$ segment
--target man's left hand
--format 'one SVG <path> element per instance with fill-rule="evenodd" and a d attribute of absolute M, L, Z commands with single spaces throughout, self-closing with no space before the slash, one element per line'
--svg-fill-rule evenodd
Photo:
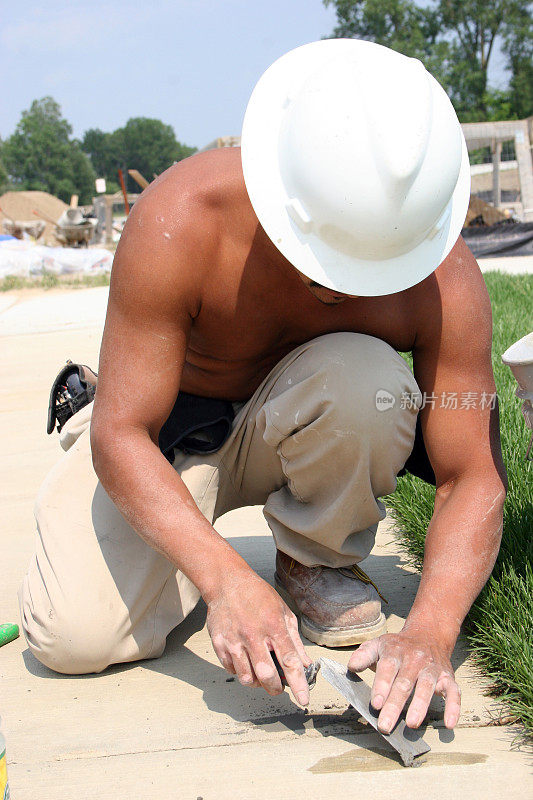
<path fill-rule="evenodd" d="M 351 671 L 360 672 L 370 667 L 376 672 L 371 695 L 372 706 L 379 711 L 378 728 L 383 733 L 390 734 L 414 688 L 414 695 L 407 712 L 406 723 L 410 728 L 418 728 L 425 718 L 431 699 L 435 693 L 445 697 L 444 724 L 451 730 L 459 720 L 461 699 L 460 689 L 456 682 L 448 653 L 433 636 L 420 632 L 403 631 L 397 634 L 387 634 L 364 643 L 352 654 L 348 667 Z"/>

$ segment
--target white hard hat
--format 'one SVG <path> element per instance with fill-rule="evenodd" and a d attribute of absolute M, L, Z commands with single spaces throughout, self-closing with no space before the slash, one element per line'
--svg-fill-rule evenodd
<path fill-rule="evenodd" d="M 470 170 L 466 145 L 458 119 L 446 93 L 420 62 L 368 41 L 349 39 L 331 39 L 311 43 L 286 53 L 265 72 L 254 89 L 245 114 L 241 143 L 244 178 L 252 206 L 264 230 L 283 255 L 302 273 L 332 290 L 353 295 L 382 295 L 400 291 L 423 280 L 444 260 L 459 236 L 466 215 L 470 193 Z"/>

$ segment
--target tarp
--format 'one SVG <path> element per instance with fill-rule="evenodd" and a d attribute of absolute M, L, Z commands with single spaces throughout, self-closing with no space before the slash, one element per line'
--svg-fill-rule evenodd
<path fill-rule="evenodd" d="M 533 222 L 521 223 L 506 222 L 489 226 L 470 226 L 463 229 L 462 234 L 466 242 L 476 258 L 496 255 L 500 257 L 511 256 L 533 256 Z"/>
<path fill-rule="evenodd" d="M 0 242 L 0 279 L 8 275 L 31 276 L 50 272 L 56 274 L 78 273 L 95 274 L 110 272 L 114 255 L 104 248 L 83 248 L 49 247 L 15 239 L 7 239 Z M 503 223 L 490 226 L 470 226 L 463 229 L 462 235 L 476 258 L 494 255 L 501 257 L 508 256 L 533 256 L 533 223 Z"/>
<path fill-rule="evenodd" d="M 81 273 L 90 274 L 99 274 L 105 272 L 110 272 L 114 255 L 103 248 L 81 248 L 49 247 L 36 245 L 31 242 L 16 240 L 0 241 L 0 279 L 8 275 L 25 276 L 33 276 L 48 272 L 56 274 Z"/>

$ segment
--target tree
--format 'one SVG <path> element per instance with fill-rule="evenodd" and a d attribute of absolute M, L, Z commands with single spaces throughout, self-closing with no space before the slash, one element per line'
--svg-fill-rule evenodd
<path fill-rule="evenodd" d="M 518 118 L 524 118 L 533 114 L 533 19 L 531 13 L 532 3 L 516 3 L 506 16 L 503 25 L 503 49 L 507 56 L 511 76 L 509 88 L 511 108 L 514 116 Z"/>
<path fill-rule="evenodd" d="M 119 191 L 120 187 L 118 181 L 118 171 L 124 164 L 122 137 L 112 133 L 104 132 L 96 128 L 86 131 L 82 143 L 82 149 L 89 157 L 97 176 L 106 178 L 106 192 L 111 193 Z"/>
<path fill-rule="evenodd" d="M 82 150 L 78 141 L 71 138 L 72 130 L 70 124 L 62 117 L 60 105 L 51 96 L 33 101 L 30 110 L 24 111 L 14 133 L 2 145 L 2 161 L 14 188 L 46 191 L 68 202 L 72 194 L 78 194 L 81 203 L 90 203 L 94 190 L 95 175 L 89 160 Z"/>
<path fill-rule="evenodd" d="M 102 131 L 97 128 L 92 128 L 85 132 L 82 142 L 82 148 L 85 153 L 89 155 L 92 164 L 98 177 L 103 177 L 115 173 L 122 161 L 121 144 L 113 134 Z"/>
<path fill-rule="evenodd" d="M 438 31 L 435 15 L 430 9 L 420 7 L 410 0 L 324 0 L 324 6 L 335 6 L 338 23 L 331 36 L 336 37 L 359 38 L 374 41 L 413 57 L 423 58 L 429 56 Z"/>
<path fill-rule="evenodd" d="M 533 114 L 533 68 L 532 63 L 533 33 L 531 23 L 531 3 L 527 0 L 434 0 L 428 6 L 421 7 L 411 0 L 323 0 L 326 6 L 334 5 L 338 22 L 332 36 L 357 37 L 377 42 L 410 56 L 419 57 L 446 89 L 462 121 L 500 118 L 507 113 L 512 117 L 523 117 Z M 498 40 L 507 58 L 507 69 L 511 75 L 507 91 L 491 89 L 488 85 L 488 68 Z"/>
<path fill-rule="evenodd" d="M 9 190 L 9 180 L 8 175 L 3 162 L 3 143 L 0 138 L 0 195 Z"/>
<path fill-rule="evenodd" d="M 179 142 L 176 138 L 173 128 L 156 119 L 138 117 L 129 119 L 125 126 L 109 134 L 97 129 L 91 129 L 86 132 L 83 142 L 83 150 L 89 154 L 93 166 L 99 175 L 105 177 L 108 183 L 112 181 L 116 182 L 118 169 L 134 168 L 139 170 L 148 180 L 152 179 L 154 173 L 159 174 L 175 162 L 183 159 L 195 152 L 195 148 L 189 147 Z M 132 185 L 130 180 L 131 189 L 138 190 L 137 184 Z"/>
<path fill-rule="evenodd" d="M 156 119 L 139 117 L 130 119 L 122 130 L 124 153 L 128 166 L 134 167 L 151 180 L 153 173 L 159 174 L 170 166 L 174 161 L 178 161 L 194 152 L 194 148 L 187 147 L 177 141 L 172 127 Z"/>

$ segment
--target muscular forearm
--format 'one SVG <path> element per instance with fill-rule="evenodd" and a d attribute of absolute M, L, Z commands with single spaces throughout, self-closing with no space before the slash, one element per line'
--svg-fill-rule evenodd
<path fill-rule="evenodd" d="M 454 728 L 460 716 L 460 690 L 454 678 L 451 656 L 462 622 L 477 595 L 489 576 L 498 552 L 502 527 L 502 509 L 505 491 L 502 481 L 496 476 L 489 480 L 485 474 L 472 474 L 455 481 L 452 486 L 442 487 L 437 493 L 434 513 L 428 529 L 422 578 L 417 596 L 402 632 L 386 635 L 361 645 L 350 660 L 349 668 L 360 671 L 376 663 L 376 674 L 372 690 L 372 705 L 380 711 L 378 724 L 381 731 L 389 734 L 414 688 L 414 694 L 408 709 L 406 720 L 408 726 L 417 727 L 422 723 L 434 692 L 446 697 L 444 719 L 446 727 Z"/>
<path fill-rule="evenodd" d="M 421 630 L 433 632 L 448 652 L 452 651 L 462 623 L 472 604 L 489 577 L 499 550 L 502 530 L 502 511 L 505 494 L 505 487 L 497 476 L 489 481 L 485 476 L 470 475 L 457 480 L 452 487 L 437 493 L 434 513 L 428 529 L 421 583 L 414 603 L 405 626 L 405 630 L 413 631 Z"/>
<path fill-rule="evenodd" d="M 197 586 L 208 606 L 207 624 L 216 653 L 224 667 L 238 676 L 242 684 L 249 686 L 262 686 L 271 694 L 278 694 L 283 690 L 269 651 L 275 650 L 295 698 L 302 704 L 308 704 L 309 692 L 303 668 L 311 663 L 299 638 L 296 618 L 273 589 L 257 576 L 233 548 L 218 534 L 200 511 L 182 480 L 145 432 L 135 429 L 119 435 L 114 431 L 112 437 L 93 435 L 92 445 L 94 466 L 102 484 L 124 517 L 149 545 L 163 554 Z"/>
<path fill-rule="evenodd" d="M 164 555 L 196 585 L 207 602 L 228 572 L 250 574 L 250 568 L 238 554 L 214 529 L 200 511 L 181 478 L 163 456 L 145 431 L 134 429 L 123 432 L 113 431 L 113 437 L 101 434 L 92 438 L 93 461 L 96 473 L 105 489 L 126 520 L 147 543 Z"/>

